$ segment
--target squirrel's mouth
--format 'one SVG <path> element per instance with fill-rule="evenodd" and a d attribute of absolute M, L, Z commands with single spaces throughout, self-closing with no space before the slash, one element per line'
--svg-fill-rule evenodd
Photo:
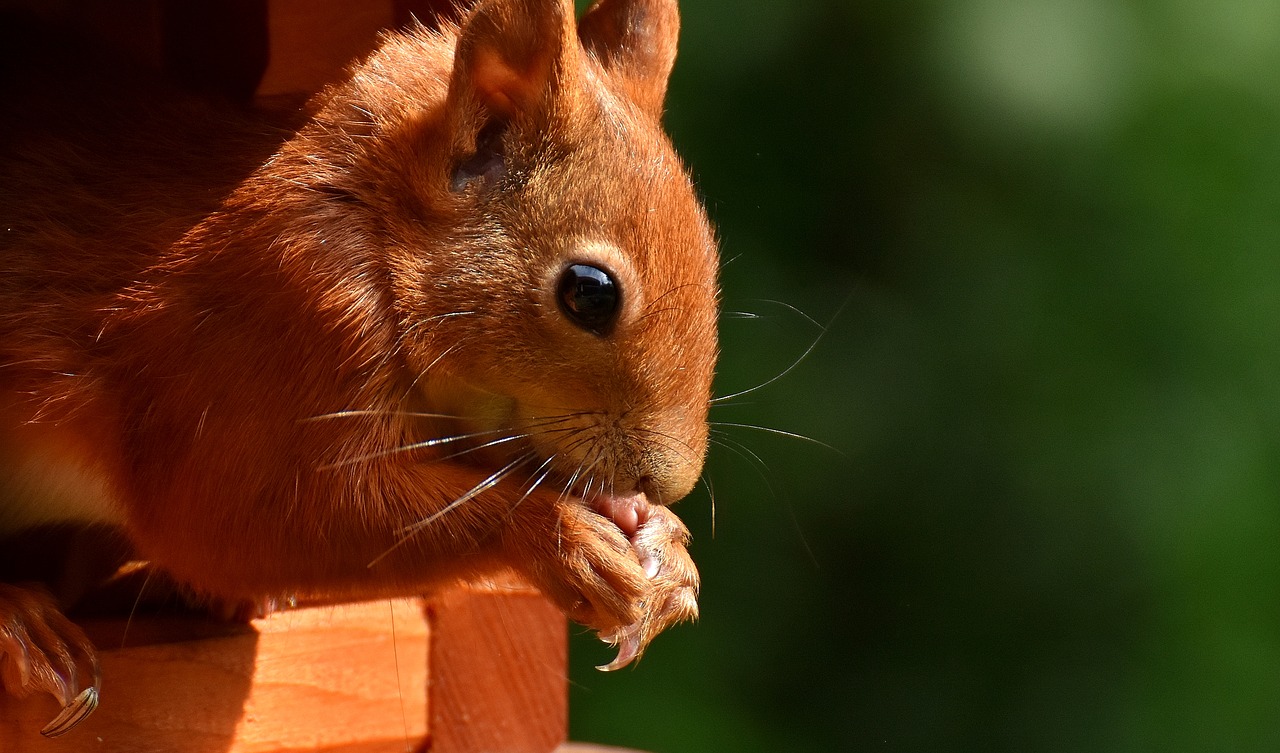
<path fill-rule="evenodd" d="M 643 492 L 634 492 L 626 495 L 598 495 L 585 500 L 585 504 L 596 513 L 613 522 L 627 539 L 634 542 L 638 532 L 648 521 L 652 512 L 652 506 Z M 647 577 L 651 579 L 657 575 L 661 565 L 656 557 L 640 555 L 640 563 Z"/>
<path fill-rule="evenodd" d="M 597 494 L 583 501 L 587 506 L 602 516 L 614 522 L 626 537 L 631 538 L 648 519 L 650 508 L 649 502 L 641 491 L 625 495 L 616 495 Z"/>
<path fill-rule="evenodd" d="M 650 517 L 652 500 L 633 480 L 620 487 L 614 485 L 613 461 L 588 463 L 569 459 L 582 451 L 563 452 L 563 442 L 579 448 L 590 444 L 586 439 L 599 431 L 586 418 L 591 412 L 564 410 L 547 410 L 551 418 L 526 418 L 520 399 L 478 388 L 462 379 L 438 374 L 418 386 L 423 416 L 414 432 L 433 445 L 423 459 L 461 463 L 490 474 L 494 483 L 520 487 L 522 495 L 542 488 L 576 501 L 616 524 L 625 537 L 631 540 Z"/>

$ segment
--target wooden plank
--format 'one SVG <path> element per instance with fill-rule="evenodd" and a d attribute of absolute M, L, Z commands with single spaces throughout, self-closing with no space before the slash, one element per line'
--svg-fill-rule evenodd
<path fill-rule="evenodd" d="M 260 628 L 260 649 L 251 693 L 235 734 L 236 746 L 231 750 L 255 753 L 296 748 L 311 750 L 329 746 L 384 740 L 388 743 L 379 750 L 402 751 L 409 749 L 426 733 L 427 627 L 419 600 L 401 600 L 309 609 L 279 614 Z"/>
<path fill-rule="evenodd" d="M 426 750 L 433 753 L 551 753 L 564 742 L 567 734 L 567 623 L 556 607 L 535 590 L 508 586 L 451 591 L 427 601 L 427 612 L 430 629 L 429 736 Z"/>
<path fill-rule="evenodd" d="M 19 702 L 0 695 L 0 751 L 30 753 L 99 752 L 104 753 L 281 753 L 292 750 L 356 753 L 402 753 L 413 748 L 426 733 L 426 625 L 419 601 L 405 600 L 312 608 L 280 613 L 246 626 L 217 626 L 201 620 L 140 620 L 130 627 L 126 646 L 102 650 L 104 677 L 100 707 L 82 725 L 58 740 L 43 739 L 37 731 L 58 711 L 50 698 L 38 697 Z M 122 620 L 86 624 L 100 647 L 121 646 Z"/>
<path fill-rule="evenodd" d="M 615 747 L 577 743 L 568 743 L 556 749 L 555 753 L 642 753 L 639 751 Z"/>

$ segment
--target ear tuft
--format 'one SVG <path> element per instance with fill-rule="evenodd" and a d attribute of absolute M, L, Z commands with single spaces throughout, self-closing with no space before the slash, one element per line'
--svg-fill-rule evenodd
<path fill-rule="evenodd" d="M 572 9 L 560 0 L 485 0 L 478 3 L 470 17 L 463 22 L 451 86 L 468 90 L 493 116 L 508 118 L 537 109 L 553 91 L 557 76 L 563 73 L 562 59 L 572 38 Z"/>
<path fill-rule="evenodd" d="M 679 16 L 676 0 L 595 0 L 578 25 L 578 35 L 584 47 L 604 68 L 620 78 L 627 92 L 636 104 L 655 117 L 660 117 L 669 77 L 675 61 L 679 27 Z"/>
<path fill-rule="evenodd" d="M 478 98 L 495 116 L 510 117 L 521 111 L 531 107 L 544 87 L 545 80 L 549 75 L 541 61 L 537 61 L 527 70 L 517 69 L 491 49 L 477 50 L 472 63 L 471 84 Z"/>

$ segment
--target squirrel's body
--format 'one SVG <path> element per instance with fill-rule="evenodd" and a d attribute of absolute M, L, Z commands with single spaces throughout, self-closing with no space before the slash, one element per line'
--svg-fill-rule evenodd
<path fill-rule="evenodd" d="M 570 4 L 545 0 L 489 0 L 457 27 L 391 36 L 347 81 L 322 93 L 298 131 L 182 103 L 130 119 L 62 121 L 8 139 L 0 206 L 0 532 L 46 518 L 115 522 L 139 556 L 200 594 L 236 601 L 296 595 L 350 598 L 417 592 L 441 582 L 513 567 L 579 619 L 622 645 L 618 663 L 626 663 L 664 626 L 695 614 L 696 573 L 683 548 L 688 532 L 664 506 L 687 493 L 698 477 L 706 444 L 705 417 L 715 356 L 716 254 L 702 209 L 657 120 L 674 49 L 675 8 L 669 1 L 600 2 L 575 27 Z M 85 663 L 91 650 L 59 616 L 0 589 L 0 627 L 50 625 Z M 0 675 L 11 692 L 47 689 L 67 704 L 87 682 L 50 657 L 32 681 L 16 683 L 0 644 Z"/>
<path fill-rule="evenodd" d="M 277 148 L 290 132 L 228 108 L 215 107 L 145 78 L 129 81 L 114 71 L 95 72 L 93 57 L 55 59 L 32 44 L 21 61 L 11 47 L 8 64 L 40 75 L 9 75 L 0 91 L 8 105 L 0 115 L 0 327 L 0 536 L 11 535 L 28 526 L 94 522 L 122 523 L 125 515 L 108 480 L 107 457 L 119 451 L 114 430 L 96 418 L 113 399 L 103 388 L 110 369 L 130 343 L 103 339 L 131 288 Z M 131 102 L 147 107 L 142 118 L 127 105 Z"/>

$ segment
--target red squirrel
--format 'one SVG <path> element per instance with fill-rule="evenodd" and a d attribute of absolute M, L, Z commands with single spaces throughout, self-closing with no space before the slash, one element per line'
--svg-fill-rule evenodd
<path fill-rule="evenodd" d="M 688 530 L 667 506 L 688 494 L 702 474 L 716 345 L 718 254 L 705 210 L 659 123 L 679 25 L 675 0 L 597 0 L 578 21 L 570 0 L 481 0 L 459 23 L 389 34 L 373 54 L 312 100 L 304 123 L 287 129 L 201 104 L 124 103 L 123 113 L 42 122 L 18 113 L 0 126 L 0 532 L 13 536 L 38 523 L 93 522 L 119 526 L 136 555 L 202 597 L 258 603 L 295 596 L 341 600 L 414 594 L 457 580 L 513 569 L 619 650 L 609 669 L 629 663 L 664 628 L 697 615 L 698 574 L 686 550 Z M 65 709 L 45 733 L 63 733 L 93 708 L 99 679 L 93 646 L 46 592 L 0 583 L 0 680 L 9 694 L 52 693 Z"/>

